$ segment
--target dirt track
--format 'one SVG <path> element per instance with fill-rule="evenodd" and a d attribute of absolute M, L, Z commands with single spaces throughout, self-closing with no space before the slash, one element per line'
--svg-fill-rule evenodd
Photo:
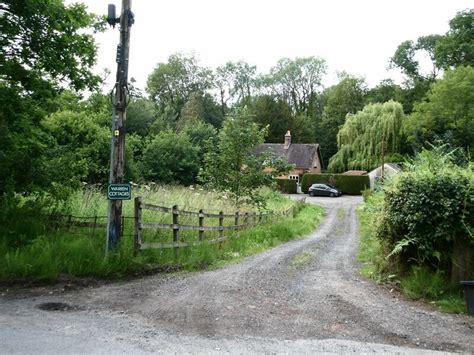
<path fill-rule="evenodd" d="M 474 317 L 441 314 L 417 303 L 402 300 L 398 295 L 363 279 L 357 272 L 358 265 L 355 259 L 357 244 L 357 225 L 355 209 L 361 198 L 343 196 L 339 198 L 308 198 L 310 202 L 320 202 L 327 210 L 327 216 L 318 231 L 302 239 L 290 242 L 222 269 L 206 272 L 172 275 L 158 275 L 130 282 L 61 293 L 58 288 L 35 289 L 20 297 L 18 293 L 5 292 L 0 299 L 0 343 L 6 344 L 7 352 L 82 352 L 86 351 L 139 353 L 146 352 L 221 352 L 298 352 L 397 351 L 408 352 L 423 349 L 447 351 L 474 351 Z M 37 306 L 49 302 L 67 303 L 74 308 L 55 312 L 40 310 Z"/>

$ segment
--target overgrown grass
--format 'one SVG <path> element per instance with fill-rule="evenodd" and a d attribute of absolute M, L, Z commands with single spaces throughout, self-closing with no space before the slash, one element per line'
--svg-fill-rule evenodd
<path fill-rule="evenodd" d="M 76 277 L 90 276 L 104 278 L 117 278 L 159 270 L 173 270 L 177 269 L 194 270 L 219 266 L 262 251 L 286 241 L 311 232 L 319 223 L 323 215 L 323 209 L 313 205 L 304 205 L 295 217 L 281 218 L 272 223 L 241 231 L 239 236 L 234 235 L 221 244 L 203 244 L 198 246 L 178 249 L 144 250 L 135 254 L 133 248 L 133 238 L 131 234 L 131 223 L 127 226 L 119 248 L 105 257 L 105 231 L 93 237 L 89 235 L 77 235 L 68 231 L 40 229 L 41 234 L 20 245 L 11 242 L 12 238 L 3 237 L 0 242 L 0 282 L 36 281 L 55 281 L 61 273 Z M 224 197 L 216 199 L 216 193 L 182 188 L 159 188 L 153 191 L 134 192 L 143 196 L 146 201 L 169 206 L 179 204 L 182 209 L 194 210 L 198 209 L 230 211 L 233 207 Z M 106 212 L 107 202 L 104 195 L 96 191 L 84 191 L 82 197 L 80 192 L 67 203 L 67 212 L 79 215 L 100 215 Z M 275 211 L 287 210 L 294 202 L 278 194 L 267 190 L 268 208 Z M 133 208 L 130 201 L 124 203 L 124 215 L 133 216 Z"/>
<path fill-rule="evenodd" d="M 376 194 L 369 198 L 369 202 L 358 208 L 358 213 L 360 228 L 360 240 L 358 257 L 359 261 L 363 262 L 363 266 L 360 270 L 361 274 L 380 283 L 390 283 L 401 290 L 404 295 L 408 298 L 416 300 L 422 300 L 436 306 L 442 311 L 452 313 L 466 313 L 467 311 L 461 288 L 457 285 L 453 285 L 447 282 L 445 276 L 442 272 L 429 270 L 428 268 L 414 266 L 406 273 L 401 274 L 393 272 L 393 265 L 389 265 L 389 261 L 387 257 L 390 251 L 384 246 L 380 239 L 375 237 L 375 230 L 377 227 L 377 214 L 381 210 L 377 207 L 377 202 L 372 199 L 382 198 Z"/>

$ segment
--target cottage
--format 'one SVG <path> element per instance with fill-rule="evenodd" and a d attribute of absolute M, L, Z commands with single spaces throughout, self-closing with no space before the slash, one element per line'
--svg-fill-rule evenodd
<path fill-rule="evenodd" d="M 279 177 L 277 178 L 295 180 L 299 182 L 301 176 L 305 173 L 321 173 L 322 167 L 322 159 L 319 144 L 295 144 L 291 142 L 291 135 L 289 130 L 285 135 L 283 144 L 267 143 L 257 146 L 255 152 L 259 154 L 269 150 L 275 154 L 282 157 L 286 157 L 289 163 L 295 165 L 294 169 L 290 171 L 288 175 Z"/>

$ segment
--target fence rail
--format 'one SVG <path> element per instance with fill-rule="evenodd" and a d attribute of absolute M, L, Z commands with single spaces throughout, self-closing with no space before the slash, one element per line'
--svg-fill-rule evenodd
<path fill-rule="evenodd" d="M 195 211 L 190 211 L 180 210 L 177 205 L 170 207 L 159 206 L 143 202 L 142 197 L 136 197 L 134 201 L 134 217 L 135 221 L 134 234 L 134 242 L 136 250 L 149 249 L 157 249 L 176 248 L 194 246 L 204 243 L 210 244 L 223 242 L 228 239 L 229 235 L 224 235 L 224 232 L 233 231 L 239 231 L 251 227 L 267 223 L 277 217 L 293 215 L 295 217 L 297 207 L 293 206 L 287 210 L 279 213 L 271 212 L 241 212 L 237 211 L 232 214 L 222 212 L 216 213 L 207 213 L 203 210 Z M 172 242 L 144 242 L 142 239 L 144 229 L 164 230 L 168 230 L 172 231 Z M 142 215 L 144 210 L 164 213 L 172 216 L 172 223 L 143 222 Z M 180 231 L 193 231 L 198 232 L 198 240 L 188 240 L 182 241 Z M 180 217 L 194 217 L 196 224 L 184 223 L 180 222 Z M 206 232 L 217 232 L 217 237 L 210 239 L 204 239 Z M 205 225 L 206 220 L 218 221 L 218 226 Z M 232 224 L 228 225 L 224 225 L 224 219 L 231 219 Z"/>

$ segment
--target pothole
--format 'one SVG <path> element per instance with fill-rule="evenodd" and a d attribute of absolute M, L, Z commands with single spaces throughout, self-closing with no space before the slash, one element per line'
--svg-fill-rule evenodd
<path fill-rule="evenodd" d="M 70 305 L 66 303 L 58 302 L 49 302 L 45 303 L 42 303 L 36 306 L 38 308 L 45 311 L 72 311 L 80 309 L 76 306 Z"/>

